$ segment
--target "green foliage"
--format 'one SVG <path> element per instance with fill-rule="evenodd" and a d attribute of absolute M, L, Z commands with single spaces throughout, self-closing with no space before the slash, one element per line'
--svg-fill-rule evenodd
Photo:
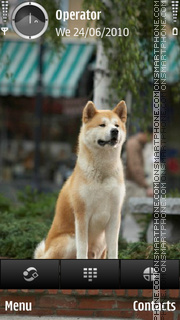
<path fill-rule="evenodd" d="M 151 119 L 152 110 L 150 109 L 151 103 L 152 88 L 149 84 L 150 75 L 144 72 L 150 64 L 152 66 L 152 57 L 153 13 L 153 1 L 143 0 L 125 0 L 121 1 L 117 0 L 112 0 L 109 8 L 105 3 L 99 0 L 93 2 L 89 0 L 84 0 L 84 4 L 86 8 L 102 11 L 101 15 L 101 19 L 97 22 L 97 26 L 102 28 L 106 27 L 113 28 L 129 28 L 130 34 L 126 37 L 122 36 L 110 37 L 105 37 L 102 39 L 106 54 L 108 58 L 111 77 L 111 86 L 119 99 L 125 98 L 128 90 L 133 94 L 132 114 L 142 120 L 142 125 L 144 122 L 144 117 L 142 117 L 142 112 L 145 116 L 148 123 Z"/>
<path fill-rule="evenodd" d="M 111 78 L 111 84 L 113 95 L 117 96 L 120 99 L 125 99 L 128 90 L 133 94 L 131 115 L 133 124 L 136 119 L 144 131 L 149 124 L 152 123 L 152 110 L 151 106 L 152 102 L 152 87 L 150 84 L 150 80 L 152 76 L 152 69 L 150 72 L 148 67 L 153 66 L 153 1 L 145 0 L 119 0 L 105 1 L 97 0 L 93 1 L 89 0 L 84 0 L 84 5 L 85 9 L 96 10 L 101 10 L 101 19 L 97 23 L 97 27 L 103 28 L 105 27 L 114 28 L 129 28 L 130 32 L 129 37 L 103 37 L 102 41 L 109 63 L 109 67 Z M 177 92 L 173 97 L 174 101 L 179 94 L 180 90 L 179 91 L 180 82 L 178 82 L 178 87 L 176 90 L 177 84 L 174 87 Z M 172 11 L 171 4 L 170 2 L 166 4 L 167 9 L 167 13 Z M 175 26 L 180 27 L 179 18 Z M 180 44 L 180 37 L 177 37 L 179 42 Z"/>
<path fill-rule="evenodd" d="M 137 242 L 133 243 L 126 243 L 126 248 L 124 243 L 123 242 L 123 247 L 121 250 L 121 245 L 120 243 L 119 252 L 119 259 L 152 259 L 153 257 L 153 246 L 144 242 Z"/>
<path fill-rule="evenodd" d="M 33 253 L 36 246 L 46 235 L 50 227 L 54 214 L 54 209 L 57 197 L 57 194 L 50 194 L 52 195 L 38 194 L 37 192 L 33 192 L 30 188 L 26 188 L 25 192 L 19 194 L 18 199 L 21 203 L 17 205 L 11 204 L 9 200 L 1 196 L 0 197 L 0 213 L 1 217 L 0 228 L 0 256 L 4 256 L 12 258 L 21 259 L 28 259 L 33 257 Z"/>
<path fill-rule="evenodd" d="M 177 188 L 171 190 L 167 193 L 167 197 L 178 198 L 180 198 L 180 190 Z"/>
<path fill-rule="evenodd" d="M 2 257 L 6 257 L 18 259 L 29 259 L 33 257 L 33 253 L 36 246 L 43 238 L 45 238 L 52 222 L 54 214 L 54 210 L 57 198 L 57 194 L 40 194 L 31 190 L 30 188 L 26 188 L 24 192 L 19 193 L 18 198 L 18 204 L 11 203 L 10 200 L 0 195 L 0 255 Z M 119 259 L 153 259 L 153 245 L 143 241 L 134 243 L 127 243 L 124 239 L 119 239 Z M 167 243 L 166 247 L 167 259 L 177 259 L 180 254 L 180 243 L 171 245 Z"/>
<path fill-rule="evenodd" d="M 9 200 L 0 194 L 0 212 L 6 211 L 10 210 L 10 204 Z"/>
<path fill-rule="evenodd" d="M 141 217 L 142 218 L 137 221 L 142 224 L 143 224 L 143 229 L 140 233 L 139 236 L 140 234 L 140 241 L 144 242 L 145 241 L 146 243 L 146 236 L 148 229 L 150 221 L 151 223 L 152 218 L 152 214 L 147 214 L 145 215 L 144 215 Z"/>
<path fill-rule="evenodd" d="M 48 30 L 45 32 L 44 37 L 46 41 L 51 43 L 57 50 L 60 50 L 62 47 L 62 39 L 61 37 L 57 37 L 55 30 L 56 27 L 60 27 L 60 21 L 57 21 L 56 18 L 56 10 L 60 9 L 61 7 L 61 0 L 51 1 L 53 0 L 49 0 L 43 1 L 45 0 L 39 0 L 38 2 L 45 8 L 48 14 L 49 19 L 49 23 Z"/>
<path fill-rule="evenodd" d="M 30 214 L 32 218 L 45 218 L 43 219 L 49 218 L 49 217 L 54 209 L 57 197 L 57 194 L 46 194 L 36 192 L 38 191 L 33 191 L 30 187 L 26 187 L 25 191 L 23 192 L 19 192 L 18 196 L 18 200 L 19 200 L 21 204 L 17 209 L 16 216 L 23 217 L 29 216 L 29 214 Z"/>
<path fill-rule="evenodd" d="M 154 245 L 143 242 L 138 242 L 134 243 L 127 243 L 125 248 L 125 244 L 123 242 L 123 247 L 121 250 L 121 243 L 120 246 L 119 255 L 119 259 L 153 259 L 153 246 Z M 178 244 L 166 244 L 166 248 L 163 252 L 165 251 L 166 253 L 166 259 L 176 259 L 179 257 L 180 253 L 180 243 L 176 243 Z"/>

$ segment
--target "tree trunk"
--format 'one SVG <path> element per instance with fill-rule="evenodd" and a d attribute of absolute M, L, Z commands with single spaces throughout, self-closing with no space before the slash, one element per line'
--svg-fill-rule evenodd
<path fill-rule="evenodd" d="M 98 41 L 97 46 L 97 58 L 95 71 L 94 80 L 94 103 L 98 110 L 99 109 L 109 109 L 110 107 L 110 81 L 111 81 L 109 72 L 108 67 L 108 60 L 106 55 L 105 54 L 102 41 Z"/>
<path fill-rule="evenodd" d="M 116 104 L 117 100 L 116 94 L 115 93 L 113 89 L 112 91 L 111 84 L 111 75 L 109 71 L 108 64 L 108 59 L 105 53 L 102 40 L 99 40 L 97 44 L 97 56 L 95 73 L 94 80 L 94 102 L 97 109 L 109 109 Z M 107 8 L 111 11 L 113 10 L 112 4 L 110 0 L 102 0 L 102 1 Z M 116 11 L 114 14 L 115 20 L 117 19 L 116 15 Z M 113 41 L 113 37 L 111 40 Z M 113 49 L 113 44 L 112 47 Z"/>

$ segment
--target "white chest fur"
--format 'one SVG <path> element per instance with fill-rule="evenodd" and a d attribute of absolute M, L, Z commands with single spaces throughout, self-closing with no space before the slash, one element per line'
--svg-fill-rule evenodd
<path fill-rule="evenodd" d="M 125 194 L 125 190 L 122 164 L 120 158 L 120 146 L 112 148 L 108 146 L 101 149 L 95 148 L 92 153 L 79 149 L 78 165 L 84 178 L 84 183 L 79 184 L 77 192 L 78 192 L 85 206 L 85 222 L 83 227 L 86 231 L 86 240 L 82 242 L 78 233 L 76 231 L 77 238 L 76 242 L 77 246 L 77 257 L 82 259 L 87 257 L 87 241 L 88 243 L 88 249 L 94 253 L 96 258 L 100 258 L 103 250 L 107 247 L 108 258 L 115 259 L 118 257 L 118 237 L 120 225 L 120 216 L 121 208 Z M 76 220 L 76 230 L 78 231 L 78 227 L 79 223 Z"/>
<path fill-rule="evenodd" d="M 112 177 L 104 179 L 101 183 L 95 180 L 88 184 L 82 185 L 79 190 L 81 196 L 85 204 L 86 210 L 86 214 L 88 222 L 94 227 L 101 229 L 105 228 L 109 220 L 111 215 L 116 215 L 120 214 L 120 210 L 124 197 L 125 193 L 125 189 L 124 184 L 119 184 L 118 179 Z"/>

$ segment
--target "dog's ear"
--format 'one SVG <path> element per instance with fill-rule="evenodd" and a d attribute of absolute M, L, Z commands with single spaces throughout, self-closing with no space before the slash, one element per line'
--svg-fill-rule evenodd
<path fill-rule="evenodd" d="M 97 110 L 93 102 L 92 101 L 88 101 L 85 107 L 84 107 L 82 120 L 83 120 L 84 123 L 86 123 L 94 117 L 94 116 L 97 112 Z"/>
<path fill-rule="evenodd" d="M 127 107 L 125 101 L 122 100 L 122 102 L 121 100 L 113 110 L 113 112 L 114 112 L 118 115 L 122 122 L 126 123 L 127 119 Z"/>

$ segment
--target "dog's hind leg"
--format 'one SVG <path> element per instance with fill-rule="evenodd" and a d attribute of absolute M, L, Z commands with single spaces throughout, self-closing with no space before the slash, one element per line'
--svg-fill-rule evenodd
<path fill-rule="evenodd" d="M 75 240 L 74 236 L 73 236 L 66 234 L 64 234 L 57 237 L 52 240 L 51 241 L 46 248 L 44 255 L 42 258 L 43 259 L 76 259 L 76 249 Z"/>

